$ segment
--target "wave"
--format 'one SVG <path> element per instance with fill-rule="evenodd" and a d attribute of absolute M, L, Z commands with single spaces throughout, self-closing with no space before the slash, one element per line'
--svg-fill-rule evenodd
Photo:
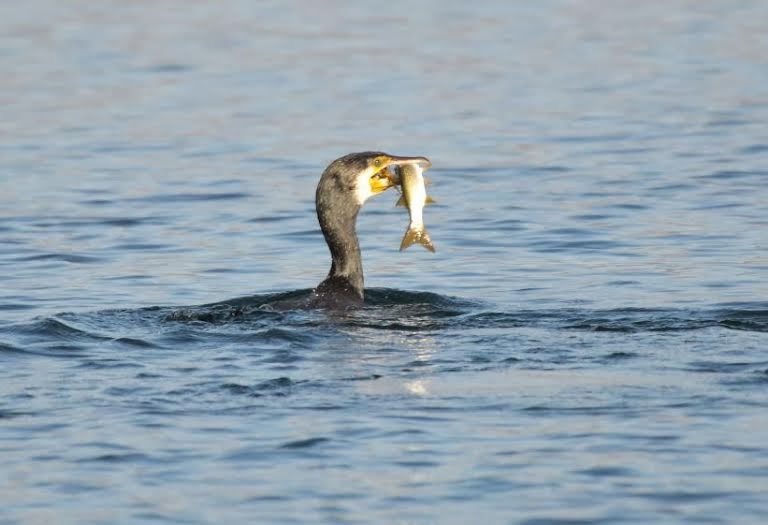
<path fill-rule="evenodd" d="M 565 330 L 618 332 L 651 332 L 700 330 L 713 327 L 760 332 L 768 332 L 768 302 L 723 304 L 694 308 L 625 308 L 603 309 L 569 308 L 521 309 L 503 308 L 477 300 L 426 292 L 384 288 L 367 289 L 363 308 L 338 312 L 304 309 L 305 300 L 312 294 L 312 289 L 302 289 L 285 292 L 244 296 L 196 306 L 179 307 L 155 306 L 138 309 L 112 309 L 80 314 L 67 313 L 26 323 L 5 325 L 1 330 L 29 336 L 47 335 L 69 340 L 84 339 L 104 340 L 112 337 L 94 329 L 123 325 L 149 328 L 153 325 L 189 322 L 224 325 L 239 321 L 265 321 L 272 330 L 281 326 L 301 326 L 339 320 L 366 325 L 368 320 L 392 321 L 398 319 L 407 322 L 409 318 L 418 318 L 434 327 L 492 328 L 543 327 Z M 116 340 L 139 346 L 146 343 L 126 336 Z"/>
<path fill-rule="evenodd" d="M 184 307 L 156 306 L 138 309 L 115 309 L 81 313 L 62 313 L 54 316 L 0 325 L 0 356 L 27 354 L 67 357 L 81 355 L 90 348 L 108 346 L 127 351 L 155 348 L 175 348 L 186 343 L 221 344 L 246 340 L 287 348 L 310 348 L 322 338 L 337 336 L 340 329 L 347 331 L 359 329 L 400 332 L 455 332 L 459 330 L 476 333 L 485 329 L 506 330 L 529 328 L 563 331 L 627 333 L 679 332 L 719 329 L 763 333 L 768 331 L 768 303 L 734 303 L 695 308 L 632 308 L 598 309 L 574 308 L 524 309 L 504 308 L 479 301 L 433 293 L 384 288 L 367 289 L 364 308 L 345 311 L 308 310 L 302 307 L 311 293 L 311 289 L 238 297 L 210 304 Z"/>

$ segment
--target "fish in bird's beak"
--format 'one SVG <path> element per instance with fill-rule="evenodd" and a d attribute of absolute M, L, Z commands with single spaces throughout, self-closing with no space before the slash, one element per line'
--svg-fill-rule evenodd
<path fill-rule="evenodd" d="M 382 155 L 373 159 L 372 163 L 374 170 L 374 174 L 370 177 L 369 181 L 371 192 L 375 194 L 382 192 L 392 187 L 400 184 L 399 176 L 392 172 L 391 167 L 407 165 L 418 165 L 424 170 L 428 169 L 431 165 L 431 161 L 425 157 L 421 156 L 408 157 L 404 156 Z"/>
<path fill-rule="evenodd" d="M 396 167 L 395 170 L 399 176 L 402 189 L 402 195 L 396 205 L 407 207 L 410 218 L 409 226 L 401 242 L 400 251 L 415 243 L 419 243 L 431 252 L 435 252 L 435 248 L 424 224 L 423 217 L 423 207 L 435 201 L 427 195 L 425 178 L 423 176 L 423 168 L 418 164 L 412 163 Z"/>

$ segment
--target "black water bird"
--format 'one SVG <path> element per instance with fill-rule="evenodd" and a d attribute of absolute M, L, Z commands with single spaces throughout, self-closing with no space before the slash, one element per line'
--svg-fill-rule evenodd
<path fill-rule="evenodd" d="M 356 231 L 357 215 L 367 199 L 398 184 L 397 179 L 390 170 L 391 166 L 418 164 L 428 168 L 432 163 L 425 157 L 402 157 L 379 152 L 362 152 L 348 154 L 334 161 L 326 168 L 319 181 L 316 192 L 316 210 L 321 229 L 331 254 L 332 262 L 328 276 L 317 286 L 312 295 L 310 306 L 324 308 L 343 308 L 362 305 L 364 298 L 364 282 L 360 247 Z"/>

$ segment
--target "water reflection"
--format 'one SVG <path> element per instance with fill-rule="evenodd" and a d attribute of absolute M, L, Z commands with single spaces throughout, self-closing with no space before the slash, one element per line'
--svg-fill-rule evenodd
<path fill-rule="evenodd" d="M 435 337 L 429 335 L 415 334 L 403 338 L 404 347 L 414 356 L 414 364 L 419 365 L 415 368 L 417 373 L 423 367 L 428 368 L 434 358 L 438 355 L 439 349 L 439 344 Z M 416 379 L 409 379 L 404 382 L 404 387 L 407 392 L 416 396 L 427 396 L 431 393 L 430 386 L 431 380 L 426 376 Z"/>
<path fill-rule="evenodd" d="M 430 394 L 430 388 L 429 390 L 430 383 L 428 380 L 422 379 L 415 380 L 410 380 L 405 382 L 404 385 L 405 390 L 410 393 L 417 396 L 425 396 Z"/>

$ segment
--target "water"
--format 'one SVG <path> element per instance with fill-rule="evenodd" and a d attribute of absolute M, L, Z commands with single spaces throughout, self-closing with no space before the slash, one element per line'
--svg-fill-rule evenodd
<path fill-rule="evenodd" d="M 526 525 L 608 523 L 763 523 L 768 510 L 768 235 L 768 34 L 765 2 L 438 2 L 344 3 L 218 2 L 32 2 L 0 6 L 0 471 L 0 523 L 463 523 L 477 521 Z M 366 308 L 353 312 L 277 311 L 268 305 L 303 295 L 323 278 L 330 262 L 313 211 L 314 186 L 325 164 L 345 153 L 367 149 L 431 157 L 434 205 L 425 214 L 437 251 L 397 250 L 408 220 L 392 191 L 369 201 L 359 220 L 368 292 Z"/>

